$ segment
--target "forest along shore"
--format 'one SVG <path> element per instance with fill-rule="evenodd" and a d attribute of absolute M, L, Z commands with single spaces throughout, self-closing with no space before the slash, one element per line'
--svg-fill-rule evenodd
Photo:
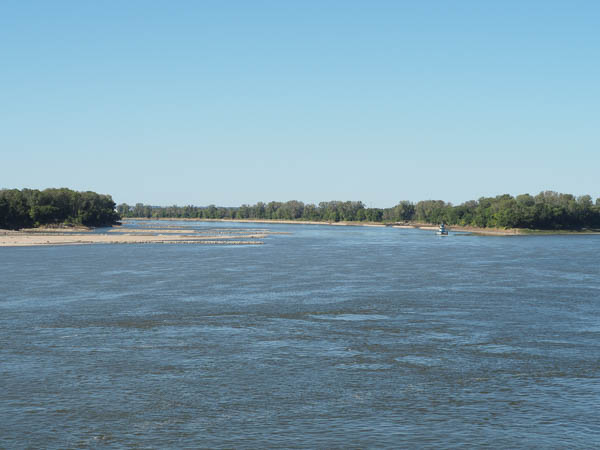
<path fill-rule="evenodd" d="M 62 229 L 49 229 L 20 231 L 0 230 L 0 247 L 13 247 L 61 245 L 112 244 L 192 244 L 217 245 L 259 245 L 264 243 L 264 239 L 271 234 L 282 234 L 280 233 L 271 233 L 266 230 L 251 230 L 247 232 L 240 232 L 235 230 L 211 231 L 207 233 L 198 232 L 194 230 L 176 230 L 177 234 L 170 230 L 152 230 L 129 228 L 121 234 L 114 232 L 119 230 L 109 230 L 113 233 L 94 233 L 90 231 L 86 232 L 81 230 L 69 231 Z"/>

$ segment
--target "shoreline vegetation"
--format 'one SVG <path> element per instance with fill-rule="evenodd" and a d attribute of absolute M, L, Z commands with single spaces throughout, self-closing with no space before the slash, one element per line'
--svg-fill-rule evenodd
<path fill-rule="evenodd" d="M 80 192 L 71 190 L 67 188 L 50 188 L 42 191 L 33 189 L 0 189 L 0 229 L 16 230 L 43 226 L 68 227 L 91 227 L 110 226 L 116 224 L 120 218 L 115 209 L 115 203 L 110 195 L 98 194 L 92 191 Z"/>
<path fill-rule="evenodd" d="M 150 221 L 154 220 L 163 221 L 217 222 L 240 223 L 275 224 L 314 225 L 343 226 L 376 227 L 387 227 L 405 229 L 418 229 L 430 231 L 438 231 L 439 225 L 428 223 L 412 223 L 408 222 L 398 223 L 381 223 L 350 221 L 336 222 L 293 220 L 263 219 L 214 219 L 192 218 L 158 218 L 132 217 L 125 219 L 125 222 L 130 221 Z M 471 226 L 463 226 L 455 225 L 446 227 L 449 231 L 469 234 L 499 236 L 534 235 L 571 234 L 575 235 L 600 234 L 600 229 L 568 230 L 542 230 L 510 228 L 486 228 Z"/>
<path fill-rule="evenodd" d="M 466 231 L 490 234 L 522 234 L 540 232 L 571 232 L 575 233 L 596 232 L 600 230 L 600 197 L 594 203 L 590 195 L 576 196 L 549 191 L 545 191 L 535 196 L 524 194 L 514 197 L 508 194 L 468 201 L 456 206 L 441 200 L 427 200 L 414 203 L 405 200 L 390 208 L 369 208 L 359 201 L 334 201 L 308 204 L 298 201 L 259 203 L 237 207 L 197 206 L 152 206 L 139 203 L 134 206 L 123 203 L 116 207 L 121 218 L 225 220 L 286 223 L 379 225 L 416 227 L 437 226 L 442 222 L 456 231 Z"/>
<path fill-rule="evenodd" d="M 96 227 L 108 227 L 119 224 L 120 219 L 136 219 L 226 221 L 263 223 L 320 224 L 347 226 L 387 226 L 403 228 L 435 229 L 442 222 L 452 231 L 491 235 L 550 234 L 596 234 L 600 232 L 600 197 L 593 202 L 590 195 L 576 196 L 546 190 L 535 196 L 525 194 L 514 197 L 507 194 L 491 197 L 483 197 L 456 205 L 439 200 L 427 200 L 414 203 L 405 200 L 390 208 L 369 208 L 359 201 L 334 201 L 309 204 L 297 201 L 245 204 L 238 207 L 196 206 L 152 206 L 139 203 L 134 206 L 123 203 L 117 206 L 110 195 L 98 194 L 92 191 L 80 192 L 65 188 L 40 190 L 27 189 L 0 189 L 0 230 L 20 230 L 25 233 L 50 232 L 53 236 L 58 232 L 74 234 Z"/>
<path fill-rule="evenodd" d="M 340 226 L 349 227 L 355 226 L 366 227 L 387 227 L 405 229 L 417 229 L 429 231 L 437 230 L 439 226 L 423 223 L 371 223 L 351 221 L 340 222 L 264 219 L 209 219 L 187 218 L 129 218 L 124 223 L 136 221 L 143 222 L 132 228 L 115 227 L 100 233 L 88 227 L 78 226 L 58 226 L 54 225 L 18 230 L 0 230 L 0 247 L 58 246 L 100 244 L 185 244 L 208 245 L 264 245 L 264 239 L 271 235 L 291 233 L 273 231 L 264 229 L 234 230 L 223 229 L 205 231 L 185 228 L 185 225 L 150 226 L 142 223 L 157 220 L 166 222 L 173 221 L 193 222 L 279 224 Z M 573 231 L 478 228 L 470 226 L 453 226 L 448 228 L 453 232 L 489 236 L 511 236 L 561 234 L 600 234 L 600 230 Z"/>

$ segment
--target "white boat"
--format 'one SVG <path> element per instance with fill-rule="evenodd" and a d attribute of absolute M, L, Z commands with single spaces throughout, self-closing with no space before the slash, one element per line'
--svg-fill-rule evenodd
<path fill-rule="evenodd" d="M 445 224 L 442 222 L 440 225 L 439 230 L 435 233 L 438 235 L 442 236 L 446 236 L 448 235 L 448 231 L 445 227 Z"/>

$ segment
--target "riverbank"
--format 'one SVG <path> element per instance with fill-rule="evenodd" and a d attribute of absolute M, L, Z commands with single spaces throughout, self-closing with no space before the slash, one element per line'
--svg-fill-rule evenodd
<path fill-rule="evenodd" d="M 218 222 L 241 223 L 285 224 L 302 225 L 318 225 L 341 226 L 380 227 L 389 227 L 403 229 L 418 229 L 431 231 L 435 231 L 439 229 L 439 225 L 417 222 L 389 223 L 346 221 L 334 222 L 295 220 L 248 219 L 215 219 L 193 218 L 127 218 L 122 221 L 151 221 L 155 220 L 162 221 Z M 511 229 L 483 228 L 467 226 L 451 226 L 447 227 L 450 231 L 484 235 L 495 235 L 499 236 L 524 234 L 524 230 L 520 229 Z M 529 230 L 529 234 L 536 232 L 533 230 Z"/>
<path fill-rule="evenodd" d="M 392 223 L 345 221 L 336 222 L 320 221 L 291 220 L 251 219 L 216 219 L 194 218 L 126 218 L 122 221 L 171 221 L 244 223 L 310 225 L 347 226 L 378 227 L 389 227 L 403 229 L 418 229 L 430 231 L 437 231 L 439 228 L 439 224 L 435 224 L 418 222 L 400 222 Z M 600 230 L 593 229 L 575 230 L 542 230 L 519 228 L 499 228 L 450 225 L 445 226 L 449 231 L 454 232 L 466 233 L 479 235 L 498 236 L 535 235 L 581 235 L 600 234 Z"/>
<path fill-rule="evenodd" d="M 454 232 L 460 232 L 474 234 L 478 235 L 499 236 L 511 236 L 520 235 L 524 234 L 522 229 L 512 229 L 490 228 L 484 228 L 468 226 L 448 226 L 449 231 Z M 439 227 L 435 227 L 436 230 Z"/>
<path fill-rule="evenodd" d="M 118 233 L 114 232 L 110 234 L 104 233 L 59 230 L 25 231 L 0 230 L 0 247 L 54 246 L 64 245 L 115 244 L 193 244 L 216 245 L 259 245 L 264 243 L 263 239 L 272 234 L 267 231 L 233 232 L 219 232 L 213 230 L 209 233 L 199 233 L 192 230 L 176 230 L 182 234 L 174 234 L 172 230 L 149 230 L 128 229 L 127 232 Z"/>
<path fill-rule="evenodd" d="M 95 232 L 88 227 L 43 227 L 16 231 L 8 230 L 0 230 L 0 247 L 44 246 L 53 245 L 122 244 L 136 244 L 167 243 L 216 245 L 220 244 L 233 245 L 250 245 L 263 244 L 263 239 L 270 235 L 283 233 L 260 229 L 236 230 L 228 229 L 203 231 L 192 229 L 185 229 L 185 225 L 142 226 L 134 228 L 116 226 L 102 233 Z M 390 224 L 366 222 L 333 222 L 251 219 L 216 219 L 174 218 L 151 219 L 143 218 L 130 218 L 122 222 L 137 221 L 148 222 L 156 220 L 167 222 L 214 222 L 274 224 L 313 225 L 379 227 L 389 227 L 403 229 L 417 229 L 434 232 L 438 229 L 437 225 L 422 223 L 396 223 Z M 600 230 L 541 230 L 482 228 L 467 226 L 448 226 L 449 232 L 488 236 L 545 235 L 579 235 L 600 234 Z"/>
<path fill-rule="evenodd" d="M 197 218 L 134 218 L 126 218 L 122 219 L 123 222 L 128 221 L 168 221 L 211 222 L 251 223 L 276 224 L 310 225 L 352 226 L 361 226 L 382 227 L 389 226 L 383 223 L 371 222 L 345 221 L 334 222 L 322 221 L 290 220 L 264 219 L 219 219 Z"/>
<path fill-rule="evenodd" d="M 39 227 L 33 228 L 23 228 L 17 231 L 23 232 L 34 233 L 75 233 L 88 232 L 93 230 L 93 228 L 81 225 L 67 225 L 62 224 L 58 225 L 44 225 Z M 5 229 L 0 231 L 6 231 Z"/>

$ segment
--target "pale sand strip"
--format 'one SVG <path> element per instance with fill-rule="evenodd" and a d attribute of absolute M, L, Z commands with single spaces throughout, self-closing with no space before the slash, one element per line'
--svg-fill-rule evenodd
<path fill-rule="evenodd" d="M 71 245 L 94 244 L 124 244 L 157 243 L 215 244 L 239 245 L 258 244 L 263 244 L 263 242 L 258 240 L 266 237 L 266 234 L 227 235 L 191 237 L 187 236 L 142 235 L 124 234 L 120 235 L 96 234 L 91 233 L 85 234 L 47 234 L 43 235 L 36 233 L 12 232 L 0 232 L 0 247 L 17 246 Z"/>
<path fill-rule="evenodd" d="M 482 228 L 466 226 L 451 226 L 447 228 L 451 231 L 465 232 L 479 235 L 500 236 L 521 235 L 522 231 L 518 229 L 512 229 L 490 228 Z"/>
<path fill-rule="evenodd" d="M 192 235 L 209 235 L 213 236 L 222 235 L 233 235 L 246 236 L 251 234 L 272 235 L 289 235 L 293 233 L 289 232 L 277 231 L 272 231 L 265 229 L 229 229 L 225 228 L 219 229 L 182 229 L 158 228 L 120 228 L 108 230 L 109 233 L 147 234 L 167 233 Z"/>
<path fill-rule="evenodd" d="M 20 232 L 35 233 L 83 233 L 88 232 L 92 230 L 91 228 L 81 226 L 73 227 L 48 227 L 42 226 L 38 228 L 24 228 L 18 231 Z M 0 230 L 2 233 L 6 230 Z"/>
<path fill-rule="evenodd" d="M 156 220 L 161 221 L 215 222 L 276 224 L 313 225 L 348 226 L 375 227 L 390 227 L 402 229 L 420 229 L 428 231 L 434 231 L 439 229 L 439 225 L 415 222 L 387 224 L 383 223 L 363 222 L 338 222 L 316 221 L 294 220 L 247 219 L 220 219 L 176 218 L 127 218 L 122 220 L 124 222 L 132 220 L 139 221 L 152 221 Z M 468 232 L 473 234 L 490 235 L 515 235 L 522 234 L 519 229 L 477 228 L 479 227 L 448 226 L 449 231 L 457 231 Z"/>
<path fill-rule="evenodd" d="M 198 232 L 193 229 L 175 229 L 167 228 L 169 229 L 155 228 L 129 228 L 125 229 L 121 228 L 112 229 L 108 230 L 109 233 L 144 233 L 148 234 L 155 233 L 162 233 L 185 234 L 195 234 Z"/>
<path fill-rule="evenodd" d="M 183 229 L 157 228 L 120 228 L 116 229 L 111 229 L 106 232 L 111 233 L 143 234 L 182 234 L 198 236 L 199 235 L 236 235 L 245 236 L 251 234 L 271 235 L 276 234 L 292 234 L 289 232 L 274 232 L 262 229 L 230 230 L 225 229 L 221 230 Z"/>

